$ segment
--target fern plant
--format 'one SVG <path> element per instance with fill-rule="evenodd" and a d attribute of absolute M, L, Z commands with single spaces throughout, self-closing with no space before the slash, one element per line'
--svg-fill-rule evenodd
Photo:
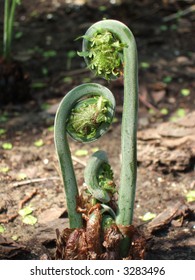
<path fill-rule="evenodd" d="M 122 75 L 124 79 L 124 98 L 121 135 L 121 149 L 122 159 L 120 184 L 119 188 L 115 186 L 112 169 L 105 152 L 100 150 L 92 155 L 84 171 L 84 177 L 86 189 L 85 193 L 79 194 L 68 142 L 67 133 L 76 140 L 82 142 L 91 142 L 103 135 L 109 127 L 113 119 L 115 107 L 115 101 L 111 92 L 104 86 L 92 83 L 80 85 L 69 92 L 62 100 L 57 112 L 55 120 L 55 143 L 61 169 L 66 195 L 70 227 L 70 231 L 65 230 L 61 233 L 57 230 L 57 258 L 68 259 L 103 259 L 132 258 L 136 255 L 143 259 L 144 242 L 132 224 L 136 184 L 137 169 L 136 164 L 136 142 L 138 99 L 137 51 L 134 36 L 127 26 L 117 20 L 103 20 L 92 25 L 83 37 L 83 48 L 79 55 L 83 56 L 88 66 L 94 73 L 108 80 L 116 79 Z M 118 200 L 115 194 L 118 190 Z"/>

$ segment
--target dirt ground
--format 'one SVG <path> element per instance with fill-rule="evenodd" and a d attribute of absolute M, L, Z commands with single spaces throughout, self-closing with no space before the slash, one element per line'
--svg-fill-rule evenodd
<path fill-rule="evenodd" d="M 134 218 L 134 225 L 138 226 L 147 239 L 146 259 L 195 259 L 195 211 L 194 202 L 187 202 L 186 197 L 187 193 L 195 189 L 195 120 L 194 116 L 195 106 L 195 51 L 195 15 L 192 11 L 183 16 L 181 12 L 193 6 L 191 1 L 126 1 L 118 6 L 105 1 L 96 5 L 90 0 L 87 5 L 82 1 L 42 1 L 25 1 L 17 8 L 13 51 L 14 57 L 23 63 L 25 71 L 31 76 L 31 99 L 25 104 L 9 104 L 0 108 L 0 129 L 6 129 L 0 136 L 0 223 L 2 230 L 0 237 L 0 259 L 39 259 L 46 255 L 52 259 L 55 251 L 55 228 L 63 229 L 68 226 L 66 203 L 53 141 L 53 125 L 56 109 L 62 97 L 75 86 L 85 82 L 98 82 L 110 88 L 115 95 L 117 103 L 116 120 L 109 132 L 96 142 L 86 145 L 69 140 L 79 187 L 83 182 L 83 168 L 95 148 L 104 149 L 107 153 L 114 172 L 116 184 L 119 185 L 120 167 L 120 128 L 122 112 L 123 87 L 120 80 L 109 83 L 93 76 L 85 67 L 83 60 L 75 54 L 81 47 L 81 40 L 74 40 L 83 34 L 91 24 L 104 18 L 118 19 L 130 27 L 136 38 L 139 58 L 139 93 L 140 97 L 139 108 L 138 139 L 138 174 Z M 24 224 L 18 210 L 30 205 L 33 210 L 33 215 L 38 221 L 33 225 Z M 142 217 L 148 212 L 162 216 L 151 221 L 143 221 Z M 2 23 L 3 1 L 0 1 L 0 29 L 2 34 Z M 85 156 L 78 156 L 77 151 L 81 149 L 87 151 Z M 4 143 L 12 143 L 12 149 L 2 148 Z"/>

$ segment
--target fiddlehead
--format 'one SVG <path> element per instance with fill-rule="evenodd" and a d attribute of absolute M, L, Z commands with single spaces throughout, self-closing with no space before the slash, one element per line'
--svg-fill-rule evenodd
<path fill-rule="evenodd" d="M 120 76 L 120 73 L 123 69 L 123 50 L 126 45 L 120 42 L 116 35 L 107 30 L 102 29 L 94 31 L 93 36 L 86 35 L 82 37 L 84 38 L 83 45 L 83 52 L 79 52 L 78 54 L 84 57 L 88 65 L 88 67 L 98 75 L 103 77 L 108 80 L 112 78 L 116 78 Z M 89 29 L 87 33 L 88 35 Z"/>
<path fill-rule="evenodd" d="M 88 189 L 92 196 L 93 197 L 100 201 L 100 202 L 105 203 L 109 202 L 113 193 L 116 192 L 115 185 L 113 181 L 113 173 L 108 162 L 107 156 L 105 152 L 103 151 L 98 151 L 93 154 L 88 163 L 85 169 L 84 175 L 86 186 L 87 184 Z"/>
<path fill-rule="evenodd" d="M 72 136 L 72 138 L 78 141 L 85 142 L 90 142 L 95 140 L 101 136 L 107 129 L 106 128 L 112 123 L 112 119 L 113 115 L 112 112 L 112 108 L 110 105 L 110 101 L 102 96 L 94 96 L 88 98 L 83 101 L 83 100 L 78 101 L 75 105 L 75 107 L 71 110 L 71 114 L 69 119 L 67 123 L 67 129 L 68 133 Z"/>
<path fill-rule="evenodd" d="M 136 185 L 136 142 L 137 120 L 138 94 L 137 56 L 137 51 L 134 36 L 127 26 L 116 20 L 103 20 L 92 25 L 83 37 L 83 49 L 80 55 L 84 56 L 89 68 L 108 80 L 119 76 L 122 71 L 124 78 L 124 99 L 122 123 L 121 138 L 121 147 L 122 161 L 119 193 L 118 208 L 118 212 L 116 220 L 117 224 L 128 225 L 132 223 L 134 202 Z"/>
<path fill-rule="evenodd" d="M 113 95 L 108 89 L 100 85 L 91 83 L 89 84 L 84 84 L 73 89 L 63 98 L 56 113 L 54 129 L 55 144 L 61 169 L 64 185 L 67 201 L 67 205 L 70 227 L 73 228 L 77 228 L 82 227 L 82 218 L 81 214 L 77 212 L 77 207 L 76 203 L 78 194 L 78 189 L 75 175 L 72 162 L 71 155 L 68 143 L 67 132 L 76 140 L 82 142 L 90 142 L 95 140 L 106 132 L 112 120 L 114 114 L 115 102 Z M 99 196 L 103 198 L 107 195 L 105 191 L 101 191 L 99 186 Z M 83 115 L 81 119 L 81 112 L 86 112 L 88 113 Z"/>

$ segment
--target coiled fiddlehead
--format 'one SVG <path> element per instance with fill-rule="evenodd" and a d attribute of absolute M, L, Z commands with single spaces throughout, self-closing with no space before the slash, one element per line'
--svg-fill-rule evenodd
<path fill-rule="evenodd" d="M 110 197 L 115 191 L 115 185 L 113 181 L 113 174 L 109 164 L 108 161 L 106 153 L 103 151 L 96 151 L 91 157 L 85 169 L 84 176 L 86 185 L 87 185 L 89 191 L 92 195 L 92 196 L 98 200 L 103 203 L 106 203 L 110 201 Z"/>
<path fill-rule="evenodd" d="M 136 140 L 137 122 L 138 100 L 138 85 L 137 62 L 137 51 L 134 36 L 127 26 L 120 22 L 115 20 L 103 20 L 92 25 L 83 37 L 83 49 L 80 54 L 85 58 L 89 68 L 97 74 L 109 80 L 118 77 L 121 73 L 124 77 L 124 98 L 122 122 L 121 137 L 121 148 L 122 160 L 120 184 L 119 190 L 118 211 L 116 221 L 118 225 L 128 225 L 132 223 L 136 183 L 136 179 L 137 169 L 136 165 L 137 161 L 136 157 Z"/>
<path fill-rule="evenodd" d="M 70 227 L 73 228 L 78 228 L 82 227 L 82 218 L 81 214 L 77 212 L 77 205 L 78 189 L 70 151 L 67 136 L 67 132 L 76 140 L 82 142 L 90 142 L 95 140 L 105 133 L 112 121 L 115 107 L 115 100 L 111 92 L 106 87 L 92 83 L 84 84 L 77 87 L 70 91 L 62 100 L 58 108 L 55 119 L 54 131 L 55 143 L 62 174 L 67 201 L 67 205 Z M 89 180 L 89 190 L 95 198 L 103 202 L 108 202 L 109 197 L 106 191 L 99 184 L 93 185 L 91 178 L 94 178 L 91 169 L 86 172 Z M 95 157 L 94 164 L 96 171 L 98 171 L 103 163 L 107 163 L 107 160 L 100 151 Z"/>

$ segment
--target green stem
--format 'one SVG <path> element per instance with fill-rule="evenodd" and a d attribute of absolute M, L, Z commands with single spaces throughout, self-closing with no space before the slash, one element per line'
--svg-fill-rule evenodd
<path fill-rule="evenodd" d="M 128 48 L 124 50 L 124 100 L 123 111 L 121 143 L 122 160 L 121 173 L 121 178 L 119 191 L 119 195 L 118 208 L 119 210 L 116 223 L 126 225 L 132 224 L 133 216 L 134 204 L 136 187 L 137 167 L 137 148 L 136 144 L 137 132 L 137 122 L 138 100 L 138 85 L 137 62 L 137 51 L 135 41 L 131 31 L 124 27 L 124 31 L 128 37 L 129 41 Z"/>
<path fill-rule="evenodd" d="M 16 5 L 20 2 L 16 0 L 5 0 L 4 9 L 4 22 L 3 41 L 3 55 L 6 60 L 9 60 L 10 58 L 11 52 L 11 48 L 13 36 L 13 30 L 15 15 Z"/>
<path fill-rule="evenodd" d="M 67 137 L 67 133 L 68 121 L 70 118 L 71 112 L 80 99 L 93 96 L 102 96 L 108 100 L 112 102 L 112 107 L 114 107 L 114 100 L 110 91 L 106 88 L 100 85 L 91 83 L 89 84 L 84 84 L 77 87 L 70 91 L 62 100 L 56 113 L 54 129 L 55 144 L 61 169 L 63 180 L 66 195 L 67 207 L 68 212 L 70 227 L 73 228 L 78 228 L 82 227 L 82 218 L 81 214 L 77 212 L 77 205 L 78 189 L 72 161 Z M 104 123 L 99 126 L 97 133 L 97 138 L 104 134 L 108 128 Z M 85 99 L 82 101 L 85 102 Z M 88 140 L 85 141 L 89 142 Z"/>
<path fill-rule="evenodd" d="M 123 51 L 124 55 L 124 99 L 122 123 L 121 140 L 121 145 L 122 161 L 119 194 L 118 207 L 118 211 L 116 220 L 117 224 L 128 225 L 132 223 L 133 215 L 134 203 L 136 186 L 137 164 L 136 140 L 137 124 L 138 98 L 138 85 L 137 62 L 137 50 L 134 36 L 127 26 L 120 22 L 115 20 L 103 20 L 92 25 L 86 32 L 86 38 L 91 38 L 97 31 L 106 30 L 113 34 L 126 46 Z M 88 50 L 89 42 L 85 38 L 83 41 L 83 51 Z M 86 58 L 87 63 L 90 61 Z"/>
<path fill-rule="evenodd" d="M 5 0 L 4 9 L 4 22 L 3 39 L 3 56 L 7 59 L 9 55 L 8 54 L 8 38 L 9 22 L 9 11 L 10 5 L 9 0 Z"/>
<path fill-rule="evenodd" d="M 17 1 L 15 0 L 13 0 L 11 6 L 9 17 L 9 21 L 8 36 L 8 56 L 10 56 L 11 52 L 11 48 L 13 36 L 14 18 L 15 20 L 15 12 Z"/>

